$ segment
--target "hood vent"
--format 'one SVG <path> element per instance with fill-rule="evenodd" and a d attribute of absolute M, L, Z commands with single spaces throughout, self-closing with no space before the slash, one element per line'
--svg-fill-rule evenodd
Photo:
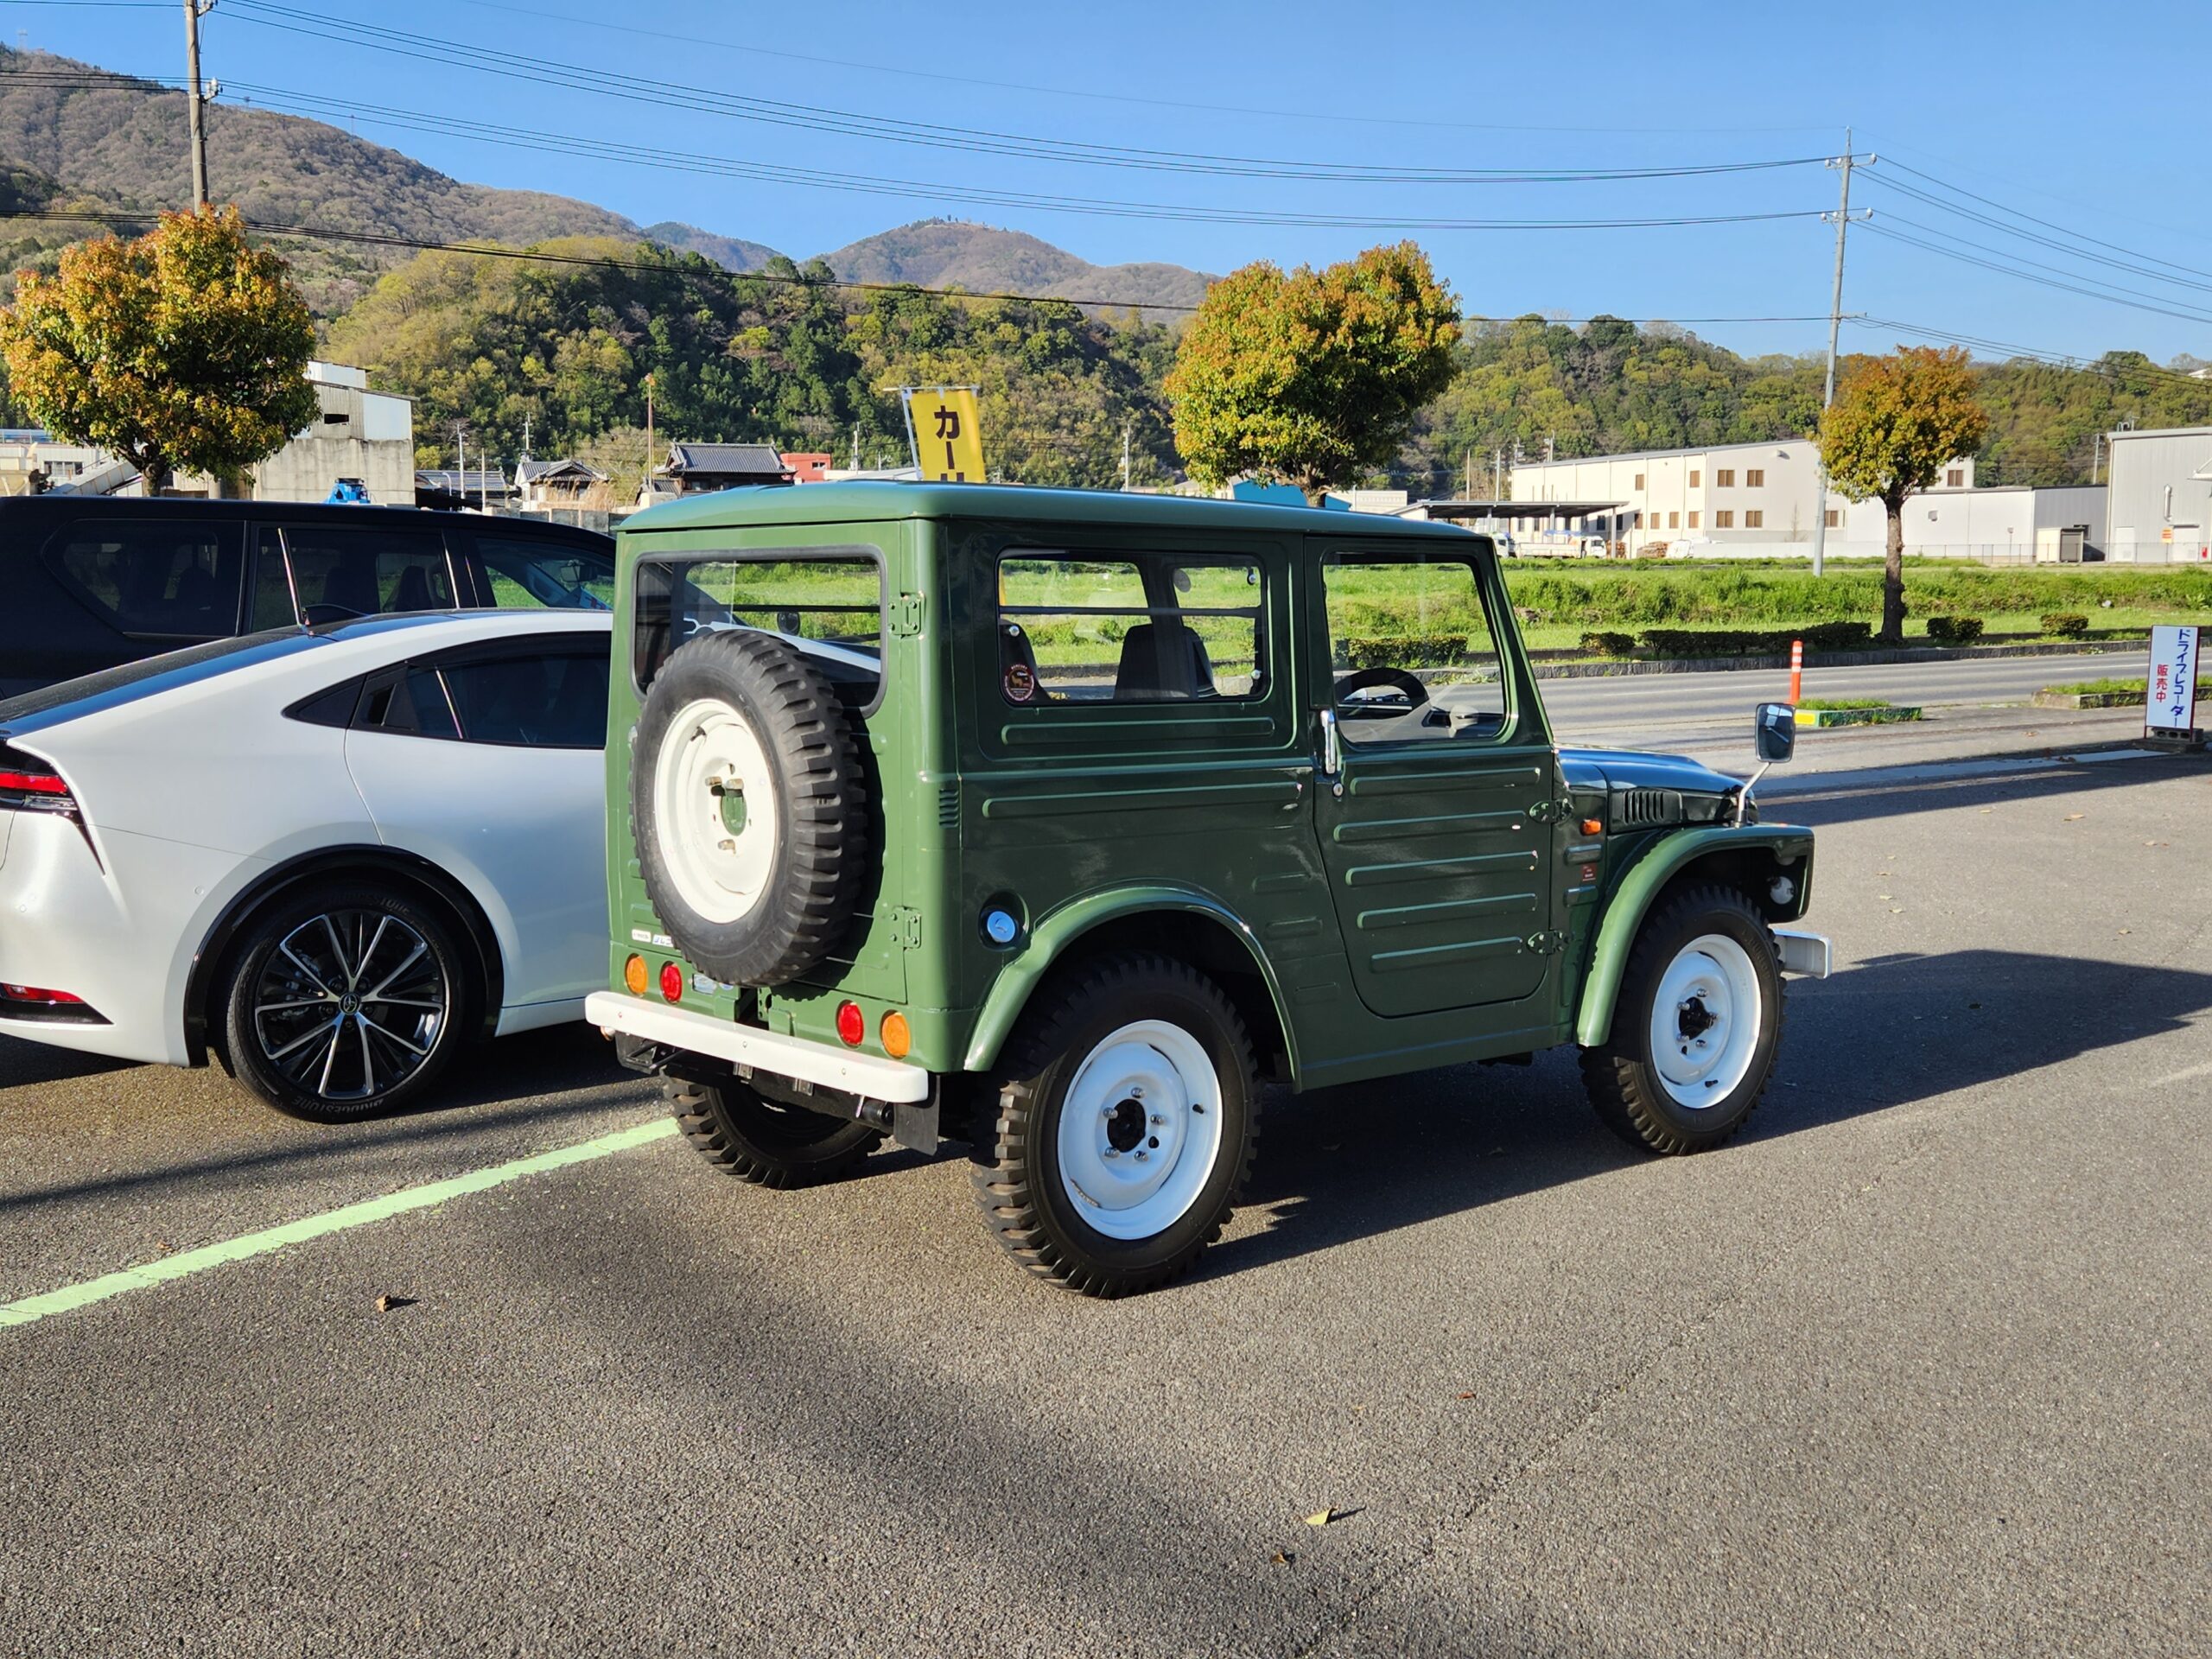
<path fill-rule="evenodd" d="M 1643 787 L 1635 787 L 1617 792 L 1613 797 L 1612 829 L 1622 830 L 1669 824 L 1683 820 L 1683 798 L 1679 791 Z"/>

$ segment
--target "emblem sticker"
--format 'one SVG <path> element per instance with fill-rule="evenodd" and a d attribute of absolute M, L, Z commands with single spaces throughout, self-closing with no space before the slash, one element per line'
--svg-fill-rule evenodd
<path fill-rule="evenodd" d="M 1016 662 L 1006 667 L 1003 678 L 1005 694 L 1009 701 L 1017 703 L 1027 703 L 1033 699 L 1037 688 L 1034 670 L 1027 663 Z"/>

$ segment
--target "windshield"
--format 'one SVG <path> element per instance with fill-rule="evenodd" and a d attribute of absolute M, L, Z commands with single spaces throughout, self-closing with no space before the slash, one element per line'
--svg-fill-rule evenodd
<path fill-rule="evenodd" d="M 615 573 L 613 553 L 583 550 L 560 543 L 479 532 L 476 536 L 477 550 L 492 589 L 492 605 L 499 609 L 569 608 L 606 611 L 613 609 Z"/>

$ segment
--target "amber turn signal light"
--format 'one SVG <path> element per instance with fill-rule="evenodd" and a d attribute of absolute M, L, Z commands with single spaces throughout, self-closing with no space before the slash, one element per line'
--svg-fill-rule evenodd
<path fill-rule="evenodd" d="M 1604 832 L 1605 826 L 1603 820 L 1593 818 L 1586 818 L 1580 822 L 1580 832 L 1586 836 L 1598 836 Z"/>
<path fill-rule="evenodd" d="M 893 1011 L 884 1014 L 879 1027 L 881 1044 L 886 1053 L 893 1058 L 903 1058 L 911 1050 L 911 1033 L 908 1022 L 902 1013 Z"/>
<path fill-rule="evenodd" d="M 630 993 L 643 997 L 648 990 L 649 976 L 647 966 L 642 956 L 633 954 L 626 959 L 624 968 L 624 983 Z"/>

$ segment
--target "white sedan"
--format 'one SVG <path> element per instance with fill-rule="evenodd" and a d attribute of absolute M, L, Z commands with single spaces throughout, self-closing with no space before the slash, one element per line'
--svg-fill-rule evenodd
<path fill-rule="evenodd" d="M 319 1121 L 345 1121 L 386 1109 L 426 1088 L 463 1040 L 572 1020 L 607 973 L 603 758 L 611 619 L 602 612 L 407 613 L 212 642 L 0 702 L 0 1033 L 129 1060 L 198 1065 L 212 1048 L 233 1073 L 281 1110 Z"/>

